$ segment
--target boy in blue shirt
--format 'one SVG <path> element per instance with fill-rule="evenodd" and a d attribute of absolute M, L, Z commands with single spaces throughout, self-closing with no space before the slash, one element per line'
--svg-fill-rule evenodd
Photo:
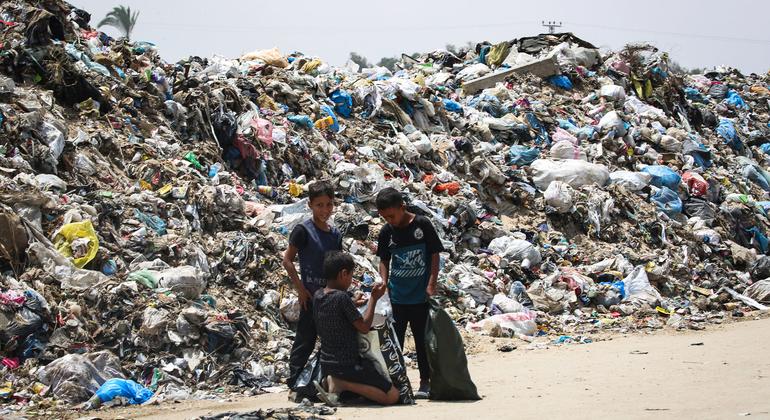
<path fill-rule="evenodd" d="M 289 246 L 283 255 L 283 264 L 298 295 L 301 308 L 300 315 L 289 361 L 290 373 L 287 384 L 292 388 L 314 349 L 317 337 L 312 308 L 312 298 L 315 292 L 323 288 L 326 284 L 323 268 L 324 255 L 328 252 L 342 249 L 342 236 L 339 230 L 330 226 L 328 221 L 334 210 L 334 189 L 328 182 L 318 181 L 309 186 L 308 196 L 312 217 L 293 228 L 289 238 Z M 300 271 L 299 276 L 294 265 L 294 259 L 299 254 Z"/>
<path fill-rule="evenodd" d="M 444 248 L 430 220 L 407 211 L 401 193 L 393 188 L 385 188 L 376 196 L 376 204 L 379 214 L 388 223 L 380 230 L 377 255 L 381 258 L 379 271 L 383 281 L 387 284 L 392 305 L 395 331 L 403 351 L 406 328 L 409 324 L 414 338 L 420 375 L 420 386 L 414 398 L 428 398 L 430 373 L 425 346 L 425 332 L 428 316 L 428 297 L 435 294 L 439 269 L 439 254 Z"/>

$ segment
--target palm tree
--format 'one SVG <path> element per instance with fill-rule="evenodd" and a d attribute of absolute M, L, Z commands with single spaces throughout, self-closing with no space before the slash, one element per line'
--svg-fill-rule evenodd
<path fill-rule="evenodd" d="M 110 12 L 99 22 L 98 27 L 106 26 L 112 26 L 120 30 L 124 33 L 127 40 L 130 40 L 130 35 L 137 21 L 139 13 L 138 11 L 132 14 L 130 7 L 127 8 L 123 6 L 117 6 Z"/>

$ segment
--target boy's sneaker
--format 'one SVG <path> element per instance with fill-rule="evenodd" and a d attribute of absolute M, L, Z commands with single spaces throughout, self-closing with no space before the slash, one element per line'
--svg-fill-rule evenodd
<path fill-rule="evenodd" d="M 414 393 L 414 398 L 417 399 L 427 399 L 429 398 L 430 390 L 430 386 L 427 384 L 420 384 L 419 390 Z"/>
<path fill-rule="evenodd" d="M 318 381 L 313 381 L 314 386 L 318 392 L 318 398 L 322 400 L 325 404 L 331 407 L 336 407 L 340 405 L 339 400 L 339 395 L 335 393 L 331 393 L 324 389 Z"/>

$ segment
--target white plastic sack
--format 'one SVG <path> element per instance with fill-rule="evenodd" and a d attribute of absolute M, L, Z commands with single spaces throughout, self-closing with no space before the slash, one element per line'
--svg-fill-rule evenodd
<path fill-rule="evenodd" d="M 652 175 L 648 173 L 628 171 L 617 171 L 610 173 L 610 181 L 614 184 L 620 184 L 630 191 L 639 191 L 646 187 L 652 181 Z"/>
<path fill-rule="evenodd" d="M 644 267 L 640 265 L 635 267 L 633 271 L 623 280 L 625 287 L 625 291 L 626 295 L 623 301 L 638 304 L 648 304 L 653 307 L 660 301 L 661 297 L 659 293 L 650 283 Z"/>
<path fill-rule="evenodd" d="M 196 267 L 190 266 L 180 266 L 163 271 L 158 274 L 158 287 L 170 289 L 175 293 L 182 295 L 187 299 L 197 299 L 206 287 L 206 281 L 202 277 Z"/>
<path fill-rule="evenodd" d="M 478 63 L 466 67 L 457 74 L 457 79 L 461 81 L 467 81 L 475 79 L 485 75 L 491 72 L 491 69 L 486 65 L 482 63 Z"/>
<path fill-rule="evenodd" d="M 521 261 L 521 267 L 528 268 L 541 262 L 541 256 L 539 250 L 532 244 L 525 240 L 519 239 L 509 236 L 504 236 L 492 240 L 489 245 L 489 249 L 501 257 Z"/>
<path fill-rule="evenodd" d="M 556 209 L 558 213 L 568 213 L 573 206 L 573 189 L 567 184 L 561 181 L 555 181 L 550 184 L 544 193 L 545 204 Z"/>
<path fill-rule="evenodd" d="M 681 142 L 672 136 L 666 135 L 662 135 L 659 144 L 662 149 L 666 151 L 674 153 L 678 153 L 682 151 L 682 142 Z"/>
<path fill-rule="evenodd" d="M 534 311 L 525 310 L 525 311 L 514 313 L 498 314 L 475 323 L 468 323 L 465 330 L 476 332 L 484 331 L 490 324 L 498 326 L 502 329 L 511 333 L 516 336 L 532 336 L 537 332 L 536 315 Z"/>
<path fill-rule="evenodd" d="M 289 295 L 282 300 L 280 306 L 280 311 L 286 321 L 290 323 L 294 323 L 298 322 L 300 316 L 300 312 L 301 306 L 297 297 L 293 295 Z"/>
<path fill-rule="evenodd" d="M 704 242 L 709 244 L 714 245 L 721 243 L 721 235 L 713 229 L 700 229 L 693 233 L 695 237 Z"/>
<path fill-rule="evenodd" d="M 504 294 L 498 293 L 493 297 L 492 304 L 497 306 L 501 310 L 505 313 L 515 313 L 524 311 L 525 307 L 521 304 L 515 300 L 510 298 Z"/>
<path fill-rule="evenodd" d="M 554 159 L 573 160 L 587 160 L 586 153 L 578 146 L 566 140 L 562 140 L 553 144 L 549 153 L 550 157 Z"/>
<path fill-rule="evenodd" d="M 606 98 L 610 99 L 614 101 L 624 101 L 626 97 L 625 89 L 621 86 L 611 84 L 613 85 L 605 85 L 600 88 L 600 96 Z"/>
<path fill-rule="evenodd" d="M 41 190 L 57 189 L 64 192 L 67 188 L 67 183 L 57 176 L 49 174 L 40 174 L 35 176 L 35 180 L 39 186 Z"/>
<path fill-rule="evenodd" d="M 598 125 L 602 132 L 614 131 L 615 137 L 621 137 L 625 135 L 627 131 L 623 121 L 619 115 L 616 111 L 611 111 L 604 115 L 600 120 Z"/>
<path fill-rule="evenodd" d="M 595 164 L 579 160 L 561 160 L 539 159 L 534 161 L 530 167 L 534 184 L 539 190 L 544 191 L 554 181 L 562 181 L 576 189 L 586 185 L 596 184 L 603 187 L 609 180 L 609 171 L 606 166 L 599 164 Z"/>

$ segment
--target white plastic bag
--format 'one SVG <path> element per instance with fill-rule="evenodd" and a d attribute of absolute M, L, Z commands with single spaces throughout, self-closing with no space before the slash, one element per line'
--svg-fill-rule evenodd
<path fill-rule="evenodd" d="M 606 166 L 599 164 L 595 164 L 579 160 L 561 160 L 539 159 L 533 162 L 531 166 L 532 177 L 535 185 L 539 190 L 544 191 L 554 181 L 562 181 L 576 189 L 586 185 L 595 184 L 603 187 L 609 180 L 609 171 Z"/>
<path fill-rule="evenodd" d="M 646 187 L 652 181 L 652 175 L 648 173 L 628 171 L 616 171 L 609 174 L 610 179 L 612 184 L 620 184 L 630 191 L 639 191 Z"/>
<path fill-rule="evenodd" d="M 623 301 L 638 304 L 648 304 L 653 307 L 660 301 L 661 297 L 659 293 L 650 283 L 644 267 L 640 265 L 635 267 L 633 271 L 623 280 L 625 287 L 625 291 L 626 295 Z"/>
<path fill-rule="evenodd" d="M 499 293 L 493 297 L 492 304 L 497 306 L 501 310 L 505 313 L 512 313 L 521 312 L 525 310 L 524 306 L 515 300 L 510 298 L 504 294 Z"/>
<path fill-rule="evenodd" d="M 489 247 L 496 255 L 521 262 L 522 267 L 528 268 L 541 262 L 541 256 L 539 250 L 532 244 L 525 240 L 519 239 L 509 236 L 505 236 L 494 239 L 490 242 Z"/>
<path fill-rule="evenodd" d="M 556 209 L 558 213 L 568 213 L 573 206 L 573 189 L 567 184 L 561 181 L 554 181 L 549 185 L 544 194 L 545 203 L 550 206 Z"/>
<path fill-rule="evenodd" d="M 587 160 L 586 153 L 578 146 L 567 140 L 562 140 L 553 144 L 549 153 L 551 158 L 556 159 L 563 159 L 567 160 L 571 159 L 582 160 Z"/>
<path fill-rule="evenodd" d="M 537 332 L 536 313 L 529 310 L 525 310 L 520 312 L 514 313 L 498 314 L 475 323 L 468 323 L 465 330 L 477 332 L 484 331 L 491 324 L 499 327 L 505 331 L 517 336 L 532 336 Z"/>
<path fill-rule="evenodd" d="M 299 321 L 301 305 L 300 306 L 299 299 L 294 295 L 289 295 L 283 298 L 280 304 L 280 311 L 286 321 L 290 323 L 295 323 Z"/>

